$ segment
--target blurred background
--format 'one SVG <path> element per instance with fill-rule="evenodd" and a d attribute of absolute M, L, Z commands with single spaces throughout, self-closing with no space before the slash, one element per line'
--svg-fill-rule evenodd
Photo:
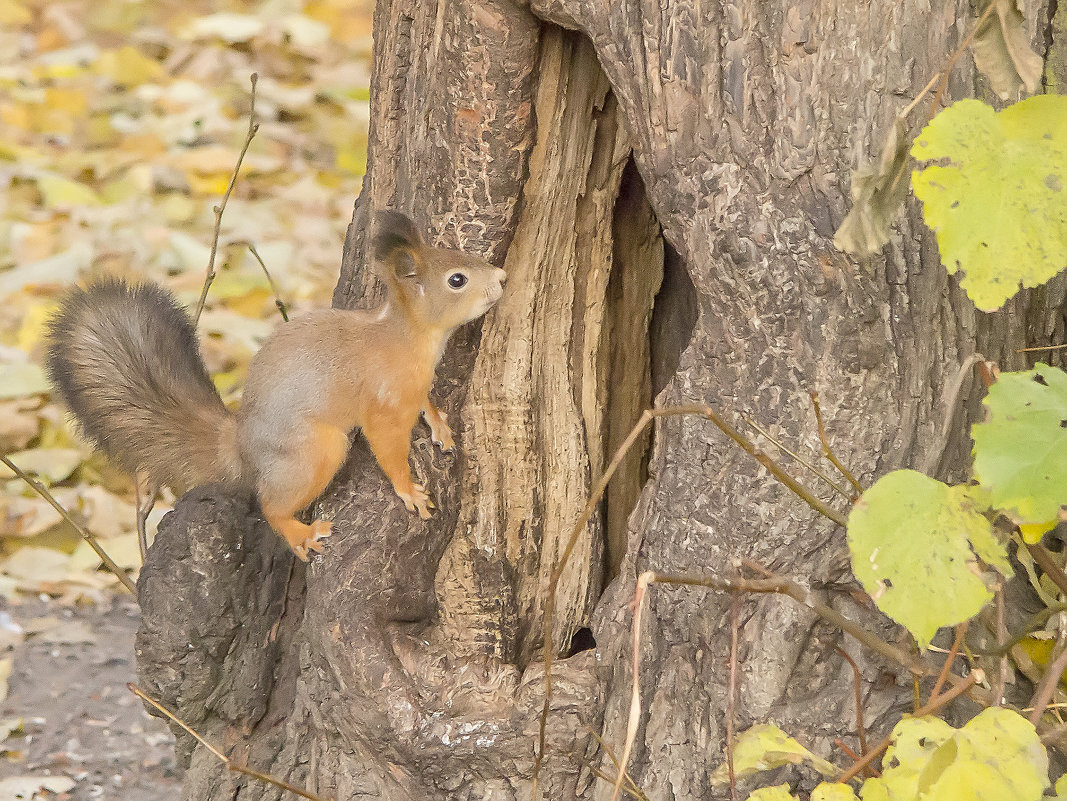
<path fill-rule="evenodd" d="M 63 288 L 98 273 L 150 279 L 168 285 L 186 305 L 195 306 L 204 280 L 218 205 L 248 133 L 251 73 L 258 73 L 255 112 L 258 128 L 223 216 L 215 280 L 200 325 L 205 357 L 226 402 L 237 404 L 248 360 L 279 318 L 270 284 L 247 246 L 255 245 L 291 314 L 329 304 L 349 217 L 365 171 L 372 0 L 229 2 L 157 0 L 0 0 L 0 452 L 39 477 L 121 565 L 135 571 L 138 565 L 132 483 L 85 447 L 67 425 L 63 409 L 51 400 L 40 366 L 43 329 Z M 178 793 L 165 729 L 145 719 L 123 684 L 133 678 L 132 642 L 137 608 L 78 535 L 48 504 L 0 464 L 0 801 L 45 782 L 68 798 L 157 798 Z M 169 508 L 165 497 L 151 518 L 150 528 Z"/>

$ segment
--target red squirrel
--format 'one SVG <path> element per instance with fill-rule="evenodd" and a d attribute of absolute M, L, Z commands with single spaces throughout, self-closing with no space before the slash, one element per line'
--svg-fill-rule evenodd
<path fill-rule="evenodd" d="M 428 400 L 435 370 L 449 336 L 458 326 L 482 316 L 502 295 L 506 273 L 480 258 L 451 249 L 427 246 L 409 217 L 391 210 L 377 214 L 372 249 L 388 291 L 385 303 L 374 310 L 329 309 L 310 312 L 278 326 L 250 362 L 241 408 L 234 414 L 225 407 L 202 360 L 193 323 L 169 291 L 152 283 L 130 284 L 116 277 L 97 280 L 66 295 L 48 328 L 47 375 L 88 439 L 130 472 L 180 492 L 202 483 L 217 482 L 255 488 L 265 519 L 303 561 L 331 532 L 331 522 L 319 519 L 306 526 L 294 517 L 320 495 L 347 457 L 350 430 L 359 427 L 405 507 L 426 519 L 433 505 L 424 487 L 412 481 L 408 460 L 411 432 L 422 412 L 435 444 L 449 451 L 455 444 L 445 416 Z"/>

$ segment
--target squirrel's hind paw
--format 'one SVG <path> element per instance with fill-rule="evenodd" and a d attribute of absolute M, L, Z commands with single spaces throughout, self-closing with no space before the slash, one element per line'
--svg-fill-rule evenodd
<path fill-rule="evenodd" d="M 434 509 L 435 507 L 424 487 L 418 483 L 413 483 L 411 493 L 398 491 L 397 494 L 404 503 L 407 509 L 412 512 L 417 512 L 421 519 L 425 520 L 431 517 L 430 509 Z"/>
<path fill-rule="evenodd" d="M 308 561 L 308 552 L 313 551 L 319 553 L 323 552 L 322 540 L 332 534 L 332 522 L 324 520 L 315 520 L 307 528 L 308 534 L 301 542 L 290 542 L 291 547 L 297 557 L 303 561 Z"/>

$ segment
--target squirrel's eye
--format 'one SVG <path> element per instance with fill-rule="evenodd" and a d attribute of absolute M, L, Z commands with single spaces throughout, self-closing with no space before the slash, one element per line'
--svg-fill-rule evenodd
<path fill-rule="evenodd" d="M 462 273 L 457 272 L 449 276 L 447 280 L 450 287 L 454 289 L 459 289 L 466 285 L 468 280 L 467 276 Z"/>

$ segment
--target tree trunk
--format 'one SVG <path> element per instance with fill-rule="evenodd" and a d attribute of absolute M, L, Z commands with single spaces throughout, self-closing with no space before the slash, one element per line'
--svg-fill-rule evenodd
<path fill-rule="evenodd" d="M 368 175 L 350 228 L 334 304 L 358 306 L 378 291 L 364 259 L 364 221 L 385 206 L 410 212 L 432 240 L 485 255 L 510 273 L 505 296 L 485 320 L 458 333 L 442 360 L 435 395 L 460 433 L 457 457 L 435 455 L 424 430 L 416 432 L 413 467 L 440 509 L 425 523 L 403 510 L 358 434 L 348 462 L 315 512 L 335 521 L 335 536 L 305 570 L 259 518 L 251 498 L 228 498 L 209 486 L 188 494 L 164 522 L 142 574 L 138 664 L 147 689 L 238 760 L 334 799 L 529 799 L 543 690 L 543 614 L 549 580 L 596 478 L 646 407 L 707 402 L 739 425 L 745 417 L 797 451 L 819 452 L 809 391 L 819 391 L 833 448 L 864 484 L 896 466 L 927 466 L 940 477 L 961 478 L 968 461 L 967 423 L 977 411 L 977 388 L 967 381 L 945 441 L 943 391 L 975 348 L 1011 369 L 1025 366 L 1014 348 L 1064 339 L 1064 281 L 1016 298 L 999 314 L 979 314 L 945 271 L 913 201 L 881 256 L 859 264 L 834 250 L 830 238 L 846 212 L 850 170 L 871 157 L 896 114 L 943 64 L 971 24 L 968 4 L 894 6 L 565 0 L 465 0 L 431 3 L 395 0 L 377 5 Z M 799 580 L 849 617 L 873 618 L 853 594 L 842 531 L 818 516 L 700 417 L 660 418 L 625 461 L 564 570 L 556 598 L 554 686 L 541 798 L 608 798 L 611 788 L 583 768 L 583 759 L 614 776 L 615 769 L 588 731 L 619 752 L 630 706 L 632 607 L 636 577 L 645 570 L 730 577 L 745 557 Z M 726 798 L 708 777 L 723 759 L 731 599 L 697 589 L 652 587 L 640 643 L 642 717 L 629 773 L 651 799 Z M 867 724 L 880 731 L 911 702 L 911 681 L 786 598 L 741 598 L 738 729 L 771 718 L 823 755 L 856 728 L 852 671 L 833 648 L 844 647 L 862 667 Z M 179 748 L 188 765 L 185 799 L 280 799 L 281 791 L 228 772 L 206 749 L 180 733 Z M 1061 82 L 1067 7 L 1037 3 L 1025 11 Z M 975 94 L 976 80 L 964 58 L 949 84 L 952 98 Z"/>

